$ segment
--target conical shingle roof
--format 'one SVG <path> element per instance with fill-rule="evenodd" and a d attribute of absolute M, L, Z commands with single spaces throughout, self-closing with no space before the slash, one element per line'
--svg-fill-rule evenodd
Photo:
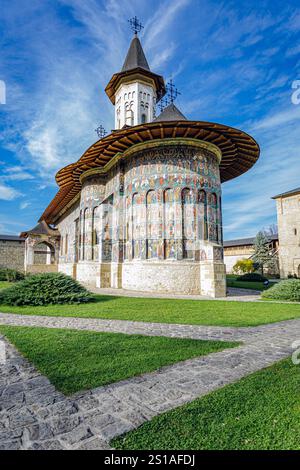
<path fill-rule="evenodd" d="M 181 112 L 174 104 L 175 103 L 170 103 L 162 112 L 153 122 L 172 121 L 178 121 L 187 120 L 187 119 Z"/>
<path fill-rule="evenodd" d="M 141 44 L 139 39 L 137 35 L 135 35 L 132 40 L 126 57 L 121 71 L 123 72 L 131 70 L 139 67 L 146 70 L 150 71 L 150 69 L 146 58 Z"/>

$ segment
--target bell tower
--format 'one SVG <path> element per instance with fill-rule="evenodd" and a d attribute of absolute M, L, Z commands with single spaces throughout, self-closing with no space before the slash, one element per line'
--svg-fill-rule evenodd
<path fill-rule="evenodd" d="M 164 80 L 162 76 L 156 74 L 151 71 L 144 53 L 138 34 L 143 27 L 135 16 L 129 22 L 134 35 L 122 68 L 120 72 L 113 75 L 105 90 L 112 103 L 115 105 L 115 129 L 120 129 L 126 126 L 133 126 L 153 121 L 155 117 L 155 107 L 157 102 L 163 97 L 166 92 Z"/>

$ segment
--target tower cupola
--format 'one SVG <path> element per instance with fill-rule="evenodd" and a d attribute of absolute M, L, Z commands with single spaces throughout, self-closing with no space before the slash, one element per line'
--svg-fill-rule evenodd
<path fill-rule="evenodd" d="M 142 27 L 135 16 L 130 22 L 134 32 L 134 36 L 132 40 L 122 68 L 120 72 L 114 74 L 105 89 L 106 93 L 115 107 L 115 129 L 120 129 L 125 126 L 132 126 L 154 121 L 156 103 L 165 95 L 166 91 L 165 85 L 163 77 L 152 72 L 149 66 L 140 41 L 138 37 L 138 33 Z"/>

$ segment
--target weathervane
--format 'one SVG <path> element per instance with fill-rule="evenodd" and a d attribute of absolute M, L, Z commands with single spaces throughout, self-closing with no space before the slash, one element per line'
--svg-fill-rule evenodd
<path fill-rule="evenodd" d="M 168 82 L 166 86 L 167 92 L 167 99 L 169 103 L 174 103 L 174 102 L 178 95 L 182 95 L 181 94 L 175 86 L 173 82 L 172 77 L 169 82 Z"/>
<path fill-rule="evenodd" d="M 140 22 L 136 16 L 135 16 L 127 21 L 129 22 L 131 28 L 135 35 L 143 29 L 144 27 L 141 22 Z"/>
<path fill-rule="evenodd" d="M 106 135 L 106 131 L 102 125 L 99 126 L 99 127 L 95 129 L 95 133 L 96 131 L 99 138 L 100 139 L 101 139 Z"/>

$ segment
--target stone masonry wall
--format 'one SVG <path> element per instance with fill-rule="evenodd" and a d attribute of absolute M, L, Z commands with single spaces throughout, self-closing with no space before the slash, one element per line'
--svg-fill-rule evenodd
<path fill-rule="evenodd" d="M 280 252 L 279 250 L 280 270 L 280 274 L 282 278 L 286 278 L 289 274 L 293 275 L 295 274 L 300 278 L 300 193 L 289 197 L 281 198 L 277 198 L 277 208 L 278 226 L 279 242 Z"/>
<path fill-rule="evenodd" d="M 4 267 L 14 269 L 21 271 L 24 271 L 24 265 L 25 245 L 24 241 L 0 240 L 0 267 Z"/>

